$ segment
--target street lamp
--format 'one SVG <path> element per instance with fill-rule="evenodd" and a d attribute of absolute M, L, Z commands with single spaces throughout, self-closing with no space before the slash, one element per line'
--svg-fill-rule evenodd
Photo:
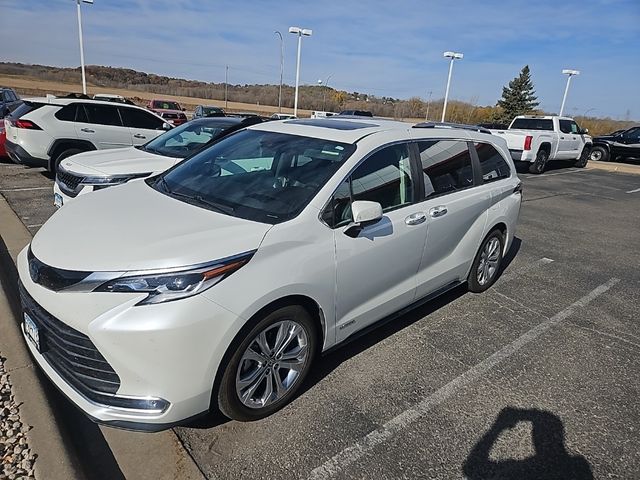
<path fill-rule="evenodd" d="M 463 59 L 463 53 L 459 53 L 450 51 L 443 52 L 443 58 L 450 58 L 450 63 L 447 83 L 444 101 L 442 116 L 441 122 L 445 122 L 446 111 L 447 105 L 451 79 L 454 60 L 459 59 Z"/>
<path fill-rule="evenodd" d="M 289 33 L 298 35 L 297 57 L 296 72 L 295 97 L 294 102 L 294 111 L 293 115 L 297 116 L 298 97 L 299 85 L 300 62 L 301 52 L 301 46 L 302 36 L 312 36 L 312 29 L 305 29 L 298 27 L 289 27 Z"/>
<path fill-rule="evenodd" d="M 81 12 L 81 2 L 89 4 L 93 4 L 95 2 L 92 0 L 76 0 L 77 6 L 77 16 L 78 22 L 79 40 L 80 50 L 81 64 L 82 84 L 83 90 L 83 94 L 86 95 L 87 93 L 86 85 L 85 66 L 84 60 L 83 41 L 82 27 Z"/>
<path fill-rule="evenodd" d="M 283 112 L 282 111 L 282 90 L 283 80 L 284 58 L 284 48 L 283 37 L 280 31 L 275 31 L 274 34 L 278 35 L 280 40 L 280 83 L 279 88 L 278 105 L 279 113 Z"/>
<path fill-rule="evenodd" d="M 567 69 L 563 69 L 561 73 L 568 75 L 567 81 L 560 110 L 559 115 L 560 116 L 564 115 L 563 114 L 564 109 L 567 96 L 572 76 L 581 74 L 580 73 L 580 71 L 576 70 Z"/>

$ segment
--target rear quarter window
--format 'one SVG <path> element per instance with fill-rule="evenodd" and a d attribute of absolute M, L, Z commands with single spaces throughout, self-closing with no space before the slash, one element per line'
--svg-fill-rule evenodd
<path fill-rule="evenodd" d="M 539 130 L 552 131 L 554 130 L 553 123 L 553 119 L 522 118 L 520 119 L 515 119 L 509 129 Z"/>
<path fill-rule="evenodd" d="M 511 172 L 508 164 L 498 150 L 492 144 L 478 142 L 474 144 L 480 162 L 482 178 L 484 183 L 488 183 L 509 177 Z"/>

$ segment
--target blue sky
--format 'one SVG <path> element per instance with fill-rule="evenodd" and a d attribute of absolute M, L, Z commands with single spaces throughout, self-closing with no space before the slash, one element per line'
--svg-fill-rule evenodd
<path fill-rule="evenodd" d="M 640 64 L 638 57 L 640 42 L 640 0 L 579 0 L 570 2 L 503 0 L 412 1 L 374 0 L 274 1 L 182 0 L 95 0 L 94 6 L 82 5 L 86 63 L 117 66 L 192 79 L 223 82 L 225 64 L 230 65 L 230 83 L 277 83 L 279 78 L 279 42 L 273 30 L 281 30 L 285 41 L 285 83 L 294 84 L 296 37 L 286 33 L 291 24 L 313 29 L 313 37 L 303 39 L 301 83 L 314 83 L 331 75 L 329 85 L 343 90 L 405 98 L 413 96 L 441 98 L 444 94 L 448 63 L 441 57 L 444 50 L 462 51 L 466 57 L 455 64 L 451 93 L 452 98 L 488 105 L 497 102 L 503 87 L 528 63 L 542 108 L 558 111 L 566 79 L 561 73 L 562 68 L 580 69 L 582 74 L 573 80 L 565 112 L 574 115 L 590 114 L 618 118 L 640 119 Z M 0 0 L 0 60 L 76 67 L 80 63 L 74 0 Z"/>

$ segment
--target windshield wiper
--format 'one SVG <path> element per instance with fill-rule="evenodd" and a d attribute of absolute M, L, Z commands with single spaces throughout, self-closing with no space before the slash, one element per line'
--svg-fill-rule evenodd
<path fill-rule="evenodd" d="M 168 185 L 168 184 L 162 175 L 161 177 L 159 177 L 157 182 L 155 183 L 159 183 L 164 191 L 169 194 L 174 194 Z"/>
<path fill-rule="evenodd" d="M 199 203 L 206 206 L 210 207 L 222 213 L 229 214 L 233 214 L 235 210 L 233 207 L 228 206 L 215 202 L 205 199 L 202 196 L 198 195 L 191 198 L 195 199 Z"/>

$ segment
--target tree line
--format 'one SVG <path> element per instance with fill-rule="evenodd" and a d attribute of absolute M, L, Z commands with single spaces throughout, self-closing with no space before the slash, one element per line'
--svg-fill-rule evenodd
<path fill-rule="evenodd" d="M 443 99 L 427 100 L 417 97 L 404 99 L 340 90 L 325 86 L 311 85 L 301 85 L 299 95 L 299 108 L 307 110 L 321 110 L 338 112 L 345 109 L 370 110 L 374 115 L 405 120 L 424 120 L 439 121 L 442 115 Z M 202 98 L 223 101 L 225 97 L 225 84 L 184 79 L 153 74 L 126 68 L 92 65 L 86 67 L 87 82 L 96 86 L 118 88 L 149 93 Z M 516 115 L 527 114 L 545 114 L 538 107 L 529 67 L 525 66 L 517 76 L 503 88 L 502 97 L 495 105 L 483 106 L 477 105 L 477 97 L 467 101 L 449 101 L 447 108 L 447 121 L 470 124 L 486 124 L 507 126 Z M 81 78 L 80 68 L 67 68 L 4 62 L 0 62 L 0 74 L 25 76 L 47 81 L 80 84 Z M 229 84 L 227 90 L 228 101 L 273 106 L 277 111 L 279 86 L 270 84 Z M 631 126 L 632 122 L 616 120 L 609 118 L 583 117 L 577 116 L 577 120 L 593 134 L 602 134 Z M 282 85 L 282 106 L 294 107 L 294 86 Z"/>

